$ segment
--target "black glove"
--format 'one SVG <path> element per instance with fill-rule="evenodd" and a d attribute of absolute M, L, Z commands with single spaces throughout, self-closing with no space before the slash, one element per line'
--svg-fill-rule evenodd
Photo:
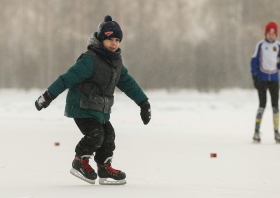
<path fill-rule="evenodd" d="M 35 105 L 38 111 L 39 111 L 43 108 L 47 108 L 52 101 L 54 98 L 55 100 L 55 96 L 52 94 L 47 90 L 47 91 L 38 98 L 39 99 L 35 101 Z"/>
<path fill-rule="evenodd" d="M 254 86 L 257 90 L 259 87 L 259 82 L 260 84 L 259 77 L 257 75 L 253 75 L 253 80 Z"/>
<path fill-rule="evenodd" d="M 145 125 L 148 124 L 151 118 L 151 111 L 150 102 L 149 104 L 148 100 L 144 100 L 146 101 L 141 102 L 139 105 L 141 109 L 140 116 L 141 114 L 141 118 L 143 122 Z"/>

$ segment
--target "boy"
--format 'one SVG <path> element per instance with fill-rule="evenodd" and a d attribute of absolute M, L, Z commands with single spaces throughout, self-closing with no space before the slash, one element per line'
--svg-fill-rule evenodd
<path fill-rule="evenodd" d="M 255 127 L 255 131 L 253 139 L 256 143 L 261 141 L 259 133 L 260 126 L 263 114 L 265 109 L 266 103 L 266 93 L 268 88 L 271 98 L 273 111 L 274 133 L 276 142 L 280 144 L 280 137 L 278 129 L 279 127 L 279 110 L 278 106 L 279 92 L 279 84 L 278 69 L 280 69 L 280 65 L 278 62 L 278 57 L 280 57 L 280 43 L 276 39 L 278 32 L 278 25 L 274 22 L 268 22 L 265 28 L 265 39 L 259 42 L 256 47 L 251 62 L 251 72 L 253 77 L 254 87 L 258 90 L 259 102 L 259 107 L 257 113 Z"/>
<path fill-rule="evenodd" d="M 88 51 L 82 54 L 78 59 L 75 65 L 70 68 L 65 74 L 61 75 L 35 103 L 37 110 L 48 107 L 51 102 L 54 99 L 66 89 L 69 88 L 66 103 L 65 116 L 73 118 L 78 127 L 84 136 L 77 145 L 75 150 L 76 154 L 72 165 L 71 174 L 94 185 L 98 173 L 100 184 L 126 184 L 125 180 L 126 176 L 124 172 L 112 168 L 111 163 L 115 146 L 115 132 L 109 120 L 111 111 L 114 101 L 114 91 L 116 86 L 139 105 L 141 109 L 140 114 L 144 124 L 148 124 L 151 118 L 151 114 L 150 105 L 147 97 L 139 86 L 131 76 L 127 73 L 127 69 L 123 66 L 121 56 L 121 50 L 119 46 L 123 36 L 122 31 L 118 23 L 113 20 L 108 14 L 103 21 L 99 24 L 97 32 L 93 33 L 89 38 L 87 42 L 88 46 Z M 89 160 L 95 151 L 94 159 L 97 164 L 98 170 L 97 174 L 89 164 Z M 114 181 L 107 181 L 108 177 Z"/>

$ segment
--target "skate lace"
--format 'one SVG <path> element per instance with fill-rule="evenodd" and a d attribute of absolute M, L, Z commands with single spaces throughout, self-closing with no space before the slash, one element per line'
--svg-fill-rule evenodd
<path fill-rule="evenodd" d="M 92 168 L 89 164 L 89 160 L 87 159 L 88 160 L 83 160 L 76 157 L 75 157 L 77 160 L 82 162 L 82 168 L 89 173 L 95 170 L 93 169 Z"/>
<path fill-rule="evenodd" d="M 106 164 L 102 166 L 100 165 L 97 167 L 106 167 L 109 173 L 117 175 L 120 171 L 121 170 L 117 170 L 111 167 L 111 163 L 107 164 Z"/>

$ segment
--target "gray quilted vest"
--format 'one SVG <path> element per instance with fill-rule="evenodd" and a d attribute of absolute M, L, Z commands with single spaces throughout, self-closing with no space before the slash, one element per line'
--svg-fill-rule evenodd
<path fill-rule="evenodd" d="M 92 59 L 94 67 L 94 71 L 91 77 L 85 80 L 81 84 L 81 90 L 80 107 L 82 108 L 105 113 L 111 113 L 111 108 L 114 103 L 114 95 L 115 87 L 119 81 L 122 68 L 122 59 L 116 60 L 107 59 L 100 56 L 91 50 L 88 50 L 85 54 L 89 55 Z"/>

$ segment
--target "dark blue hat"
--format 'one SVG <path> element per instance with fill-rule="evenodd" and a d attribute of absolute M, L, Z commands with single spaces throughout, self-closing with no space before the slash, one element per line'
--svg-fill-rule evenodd
<path fill-rule="evenodd" d="M 104 40 L 110 38 L 119 38 L 121 42 L 123 35 L 121 28 L 117 22 L 113 21 L 112 20 L 111 16 L 108 15 L 104 17 L 104 21 L 99 24 L 97 32 L 97 36 L 98 40 L 102 42 Z"/>

